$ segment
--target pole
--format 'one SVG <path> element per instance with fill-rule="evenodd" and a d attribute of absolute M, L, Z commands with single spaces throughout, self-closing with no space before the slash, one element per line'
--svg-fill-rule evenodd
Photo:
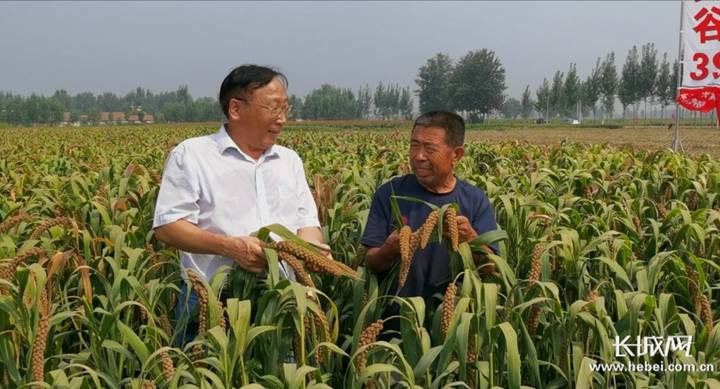
<path fill-rule="evenodd" d="M 581 101 L 582 100 L 578 99 L 577 104 L 577 116 L 579 124 L 582 124 L 582 112 Z"/>
<path fill-rule="evenodd" d="M 682 39 L 683 33 L 682 29 L 684 13 L 684 7 L 683 0 L 680 0 L 680 22 L 679 35 L 678 58 L 677 83 L 676 88 L 676 96 L 679 92 L 682 81 L 683 55 Z M 681 110 L 676 98 L 675 105 L 676 105 L 675 124 L 675 132 L 672 147 L 673 151 L 677 152 L 680 150 L 684 151 L 680 139 L 680 116 Z"/>

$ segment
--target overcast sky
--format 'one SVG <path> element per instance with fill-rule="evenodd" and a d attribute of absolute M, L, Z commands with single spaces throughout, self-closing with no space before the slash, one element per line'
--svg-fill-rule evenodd
<path fill-rule="evenodd" d="M 276 66 L 290 79 L 290 92 L 302 96 L 324 83 L 355 89 L 368 83 L 373 89 L 379 81 L 417 87 L 414 81 L 420 66 L 436 53 L 444 52 L 456 60 L 471 50 L 486 48 L 495 51 L 506 70 L 507 95 L 518 98 L 528 83 L 534 92 L 544 77 L 551 78 L 556 70 L 566 71 L 571 62 L 576 62 L 581 77 L 585 78 L 598 57 L 615 50 L 618 73 L 630 47 L 654 42 L 661 58 L 663 51 L 675 59 L 678 49 L 679 1 L 475 2 L 169 2 L 0 2 L 0 90 L 28 95 L 33 92 L 49 95 L 62 87 L 72 94 L 87 91 L 98 93 L 108 91 L 123 95 L 139 85 L 156 92 L 176 89 L 181 84 L 187 84 L 193 97 L 216 96 L 220 83 L 229 70 L 243 62 Z"/>

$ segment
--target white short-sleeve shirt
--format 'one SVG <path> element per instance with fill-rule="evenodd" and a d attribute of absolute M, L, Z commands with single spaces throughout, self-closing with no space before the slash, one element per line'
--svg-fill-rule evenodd
<path fill-rule="evenodd" d="M 246 236 L 264 226 L 279 223 L 294 232 L 303 227 L 320 227 L 315 203 L 306 180 L 302 162 L 296 151 L 274 144 L 257 161 L 242 152 L 222 126 L 217 133 L 185 140 L 172 150 L 166 160 L 154 215 L 153 228 L 184 219 L 204 230 L 229 236 Z M 180 251 L 182 267 L 196 270 L 209 281 L 221 265 L 233 266 L 234 260 L 217 255 L 198 254 Z"/>

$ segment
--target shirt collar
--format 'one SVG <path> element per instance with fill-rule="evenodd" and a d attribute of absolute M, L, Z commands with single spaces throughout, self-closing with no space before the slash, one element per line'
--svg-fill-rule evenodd
<path fill-rule="evenodd" d="M 242 151 L 232 139 L 227 132 L 224 124 L 215 135 L 215 139 L 217 144 L 218 150 L 221 155 L 227 150 L 231 148 L 237 150 L 242 157 L 248 161 L 255 162 L 255 160 Z M 279 157 L 279 154 L 276 145 L 273 145 L 263 153 L 257 162 L 261 162 L 266 159 L 275 158 Z"/>

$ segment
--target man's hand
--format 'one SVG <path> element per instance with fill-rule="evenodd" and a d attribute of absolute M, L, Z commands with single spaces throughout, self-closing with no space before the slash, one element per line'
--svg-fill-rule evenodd
<path fill-rule="evenodd" d="M 223 255 L 234 260 L 241 268 L 254 273 L 260 273 L 267 265 L 267 261 L 259 239 L 255 237 L 245 236 L 240 237 L 228 237 L 223 248 Z"/>
<path fill-rule="evenodd" d="M 458 216 L 457 218 L 459 241 L 461 243 L 470 241 L 476 238 L 478 235 L 472 226 L 468 218 L 464 216 Z"/>
<path fill-rule="evenodd" d="M 332 255 L 331 247 L 325 243 L 313 241 L 307 241 L 307 244 L 308 243 L 317 249 L 323 255 L 327 258 L 331 260 L 335 260 L 334 259 Z"/>
<path fill-rule="evenodd" d="M 460 243 L 472 241 L 474 239 L 478 236 L 477 232 L 473 228 L 468 218 L 464 216 L 457 216 L 458 234 L 458 242 Z M 449 232 L 449 228 L 445 228 L 443 231 L 443 235 L 449 240 L 450 237 Z"/>
<path fill-rule="evenodd" d="M 382 247 L 387 254 L 391 254 L 398 255 L 400 254 L 399 235 L 398 231 L 394 230 L 386 239 Z"/>
<path fill-rule="evenodd" d="M 331 250 L 330 246 L 324 243 L 323 242 L 323 233 L 319 228 L 315 227 L 305 227 L 297 230 L 297 236 L 316 248 L 325 256 L 329 259 L 334 260 Z"/>
<path fill-rule="evenodd" d="M 399 235 L 397 231 L 393 231 L 386 239 L 381 247 L 369 248 L 366 255 L 366 264 L 369 270 L 376 274 L 381 273 L 390 268 L 400 255 Z"/>
<path fill-rule="evenodd" d="M 232 259 L 241 267 L 246 270 L 257 273 L 263 270 L 267 264 L 259 239 L 247 236 L 237 237 L 231 237 L 206 231 L 187 221 L 182 219 L 172 223 L 156 228 L 155 233 L 157 238 L 165 243 L 184 251 L 200 254 L 207 254 L 220 255 Z"/>

